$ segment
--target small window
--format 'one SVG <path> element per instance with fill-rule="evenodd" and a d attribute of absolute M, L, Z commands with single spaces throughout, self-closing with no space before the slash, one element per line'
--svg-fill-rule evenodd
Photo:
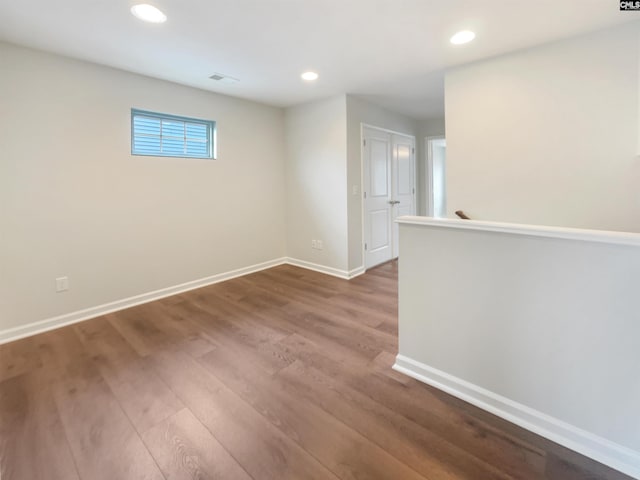
<path fill-rule="evenodd" d="M 131 142 L 131 154 L 136 155 L 174 157 L 189 158 L 203 158 L 208 159 L 215 158 L 215 122 L 132 109 L 131 116 L 132 137 Z"/>

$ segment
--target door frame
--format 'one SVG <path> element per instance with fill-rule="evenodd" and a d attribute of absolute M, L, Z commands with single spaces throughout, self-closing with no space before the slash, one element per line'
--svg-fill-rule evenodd
<path fill-rule="evenodd" d="M 404 132 L 393 130 L 362 122 L 360 124 L 360 192 L 361 206 L 361 259 L 364 270 L 366 272 L 365 243 L 365 210 L 364 187 L 365 183 L 364 176 L 364 163 L 365 159 L 364 150 L 364 132 L 365 128 L 375 129 L 387 133 L 400 135 L 414 138 L 414 149 L 417 149 L 417 139 L 416 135 L 409 134 Z M 416 202 L 417 194 L 417 177 L 416 179 L 417 170 L 416 151 L 413 152 L 413 185 L 414 207 L 414 211 L 418 211 Z"/>

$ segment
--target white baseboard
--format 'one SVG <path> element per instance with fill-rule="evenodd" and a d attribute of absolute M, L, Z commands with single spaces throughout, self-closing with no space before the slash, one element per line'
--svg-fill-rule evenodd
<path fill-rule="evenodd" d="M 364 273 L 365 271 L 364 267 L 360 267 L 349 271 L 334 268 L 310 262 L 289 257 L 286 258 L 286 263 L 295 266 L 322 273 L 343 279 L 348 280 Z"/>
<path fill-rule="evenodd" d="M 166 297 L 220 282 L 284 264 L 288 264 L 342 278 L 349 279 L 364 273 L 364 266 L 349 272 L 290 258 L 284 257 L 219 274 L 138 295 L 62 315 L 16 327 L 0 331 L 0 344 L 6 343 L 93 318 L 110 313 L 153 301 Z"/>
<path fill-rule="evenodd" d="M 393 369 L 452 395 L 515 424 L 588 457 L 635 478 L 640 480 L 640 453 L 538 411 L 422 363 L 402 355 L 397 355 Z"/>
<path fill-rule="evenodd" d="M 281 258 L 218 274 L 181 284 L 134 296 L 47 319 L 22 326 L 0 331 L 0 344 L 16 340 L 93 318 L 120 310 L 199 288 L 287 263 L 287 258 Z"/>
<path fill-rule="evenodd" d="M 351 279 L 364 274 L 366 271 L 365 267 L 363 266 L 361 266 L 348 272 L 348 278 Z"/>

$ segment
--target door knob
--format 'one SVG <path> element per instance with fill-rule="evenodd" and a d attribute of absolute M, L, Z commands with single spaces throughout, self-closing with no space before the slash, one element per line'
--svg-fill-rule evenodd
<path fill-rule="evenodd" d="M 396 200 L 392 200 L 387 202 L 391 205 L 393 205 L 398 204 L 402 202 Z"/>

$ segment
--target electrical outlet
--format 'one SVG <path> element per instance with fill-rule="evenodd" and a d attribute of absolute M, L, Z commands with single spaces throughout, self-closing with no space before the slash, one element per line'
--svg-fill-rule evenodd
<path fill-rule="evenodd" d="M 64 276 L 66 277 L 60 277 L 55 279 L 56 281 L 56 292 L 63 292 L 69 290 L 69 281 L 68 277 Z"/>
<path fill-rule="evenodd" d="M 316 248 L 319 250 L 323 250 L 323 241 L 321 240 L 316 240 Z"/>

